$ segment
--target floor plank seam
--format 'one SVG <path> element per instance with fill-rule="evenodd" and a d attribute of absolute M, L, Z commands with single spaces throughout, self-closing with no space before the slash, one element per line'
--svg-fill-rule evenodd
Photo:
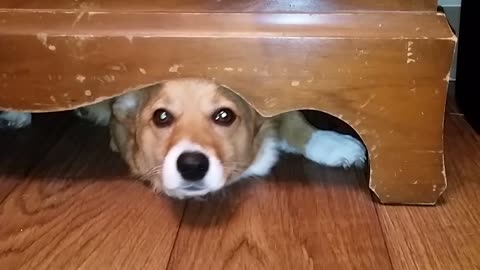
<path fill-rule="evenodd" d="M 395 269 L 392 258 L 391 252 L 390 250 L 387 242 L 386 235 L 383 225 L 380 219 L 380 216 L 378 210 L 378 206 L 374 200 L 375 200 L 374 194 L 371 194 L 371 195 L 373 202 L 375 211 L 377 218 L 378 225 L 381 231 L 384 244 L 385 248 L 387 252 L 389 261 L 391 266 L 391 269 Z"/>
<path fill-rule="evenodd" d="M 0 206 L 4 204 L 4 203 L 10 196 L 15 190 L 16 192 L 16 190 L 21 183 L 16 183 L 12 189 L 4 196 L 2 197 L 4 198 L 0 199 Z"/>
<path fill-rule="evenodd" d="M 184 206 L 183 207 L 182 214 L 181 216 L 178 224 L 176 233 L 173 241 L 171 250 L 169 256 L 168 261 L 167 259 L 166 269 L 169 269 L 171 262 L 174 250 L 180 233 L 184 218 L 186 214 L 186 210 L 188 206 L 188 202 L 185 202 Z"/>

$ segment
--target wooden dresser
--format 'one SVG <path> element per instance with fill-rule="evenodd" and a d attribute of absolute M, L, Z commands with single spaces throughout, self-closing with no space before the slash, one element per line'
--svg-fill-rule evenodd
<path fill-rule="evenodd" d="M 242 96 L 264 115 L 269 116 L 289 110 L 304 109 L 317 109 L 342 119 L 357 131 L 369 150 L 370 168 L 370 187 L 383 203 L 418 204 L 434 204 L 447 186 L 444 166 L 443 125 L 448 79 L 456 39 L 444 15 L 436 12 L 436 0 L 308 0 L 278 1 L 242 0 L 179 0 L 175 1 L 125 0 L 1 0 L 0 5 L 0 109 L 39 112 L 67 110 L 106 99 L 157 81 L 179 77 L 203 77 L 213 79 L 229 87 Z"/>

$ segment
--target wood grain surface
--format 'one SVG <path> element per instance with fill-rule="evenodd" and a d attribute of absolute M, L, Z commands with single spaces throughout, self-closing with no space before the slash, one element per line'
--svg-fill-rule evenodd
<path fill-rule="evenodd" d="M 436 0 L 358 0 L 354 1 L 350 0 L 240 0 L 187 0 L 165 1 L 137 0 L 139 1 L 119 0 L 32 0 L 27 1 L 7 0 L 3 0 L 0 4 L 0 8 L 61 10 L 62 9 L 76 9 L 92 11 L 153 11 L 176 12 L 289 12 L 304 12 L 308 13 L 312 12 L 341 11 L 361 10 L 366 11 L 370 10 L 407 11 L 435 11 L 437 4 Z"/>
<path fill-rule="evenodd" d="M 241 94 L 263 114 L 271 115 L 293 109 L 310 108 L 320 109 L 337 116 L 341 114 L 347 117 L 348 109 L 359 109 L 374 93 L 379 97 L 372 101 L 406 99 L 389 95 L 410 93 L 411 88 L 429 87 L 428 94 L 435 89 L 444 92 L 456 38 L 448 26 L 445 16 L 432 13 L 407 13 L 293 14 L 229 14 L 99 13 L 85 14 L 80 11 L 64 12 L 28 12 L 0 10 L 0 45 L 3 49 L 0 53 L 0 86 L 4 93 L 0 98 L 0 108 L 33 111 L 52 111 L 69 109 L 115 96 L 127 91 L 162 80 L 180 77 L 202 77 L 215 80 Z"/>
<path fill-rule="evenodd" d="M 273 176 L 265 181 L 255 180 L 206 202 L 188 202 L 187 207 L 175 246 L 170 264 L 168 269 L 374 269 L 391 269 L 389 258 L 373 204 L 362 172 L 335 170 L 326 169 L 298 158 L 287 158 L 277 168 Z"/>

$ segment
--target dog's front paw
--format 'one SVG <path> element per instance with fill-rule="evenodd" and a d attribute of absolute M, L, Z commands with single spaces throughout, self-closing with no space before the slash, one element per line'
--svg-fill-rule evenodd
<path fill-rule="evenodd" d="M 317 130 L 319 131 L 314 132 L 305 146 L 305 154 L 306 158 L 323 165 L 333 167 L 341 167 L 345 168 L 354 166 L 355 167 L 363 167 L 367 159 L 366 154 L 366 150 L 363 144 L 352 136 L 346 135 L 331 131 Z"/>
<path fill-rule="evenodd" d="M 26 127 L 30 125 L 31 123 L 32 117 L 31 113 L 21 112 L 10 111 L 6 111 L 4 112 L 0 112 L 0 129 L 18 129 Z"/>

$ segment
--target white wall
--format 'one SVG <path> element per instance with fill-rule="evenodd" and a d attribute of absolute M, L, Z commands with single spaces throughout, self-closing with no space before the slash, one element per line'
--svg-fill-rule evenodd
<path fill-rule="evenodd" d="M 442 6 L 451 25 L 457 34 L 458 36 L 460 17 L 460 12 L 461 0 L 438 0 L 438 6 Z M 455 53 L 450 74 L 450 80 L 455 80 L 456 78 L 456 71 L 457 57 L 457 53 L 455 49 Z M 476 1 L 474 0 L 469 0 L 472 1 Z"/>
<path fill-rule="evenodd" d="M 439 0 L 438 3 L 438 5 L 443 6 L 460 6 L 461 4 L 461 0 Z"/>

